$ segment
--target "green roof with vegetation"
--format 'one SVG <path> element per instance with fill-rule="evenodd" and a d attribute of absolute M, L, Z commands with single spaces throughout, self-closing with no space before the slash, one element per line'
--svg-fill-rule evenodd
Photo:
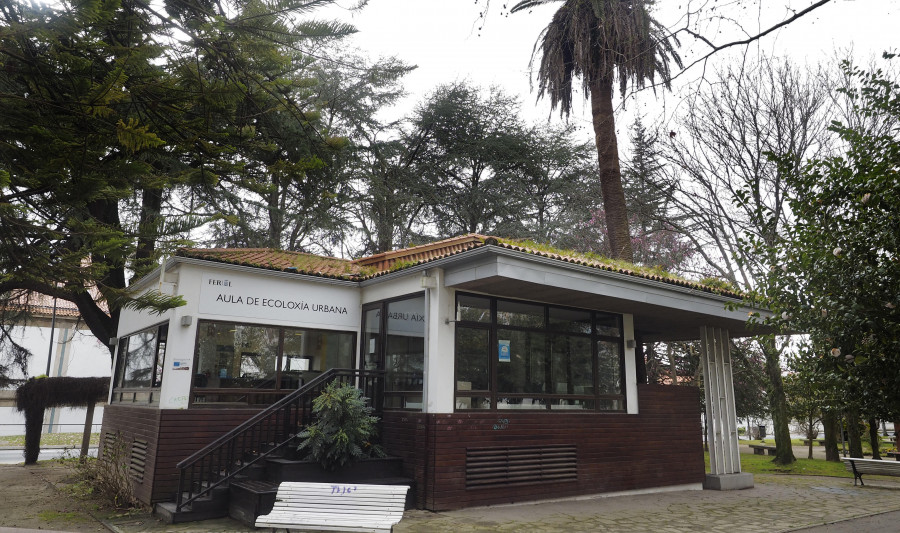
<path fill-rule="evenodd" d="M 692 281 L 665 271 L 658 267 L 646 267 L 608 258 L 595 254 L 562 249 L 531 241 L 502 238 L 475 234 L 469 234 L 444 240 L 352 260 L 321 256 L 299 252 L 259 248 L 183 249 L 178 252 L 178 256 L 307 275 L 352 281 L 364 281 L 421 265 L 486 246 L 493 246 L 576 265 L 649 280 L 737 299 L 741 299 L 743 295 L 726 281 L 714 278 Z"/>

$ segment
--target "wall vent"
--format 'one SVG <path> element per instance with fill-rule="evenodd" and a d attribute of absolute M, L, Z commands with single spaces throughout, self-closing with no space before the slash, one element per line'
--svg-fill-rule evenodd
<path fill-rule="evenodd" d="M 148 441 L 139 439 L 135 439 L 132 444 L 129 465 L 129 474 L 132 479 L 138 482 L 142 482 L 144 477 L 148 445 Z"/>
<path fill-rule="evenodd" d="M 512 485 L 533 484 L 549 482 L 577 481 L 577 460 L 576 445 L 566 445 L 532 446 L 477 448 L 467 448 L 466 453 L 466 489 L 505 487 Z"/>
<path fill-rule="evenodd" d="M 103 437 L 102 444 L 103 454 L 101 459 L 108 460 L 113 460 L 115 457 L 118 444 L 118 432 L 105 432 Z"/>

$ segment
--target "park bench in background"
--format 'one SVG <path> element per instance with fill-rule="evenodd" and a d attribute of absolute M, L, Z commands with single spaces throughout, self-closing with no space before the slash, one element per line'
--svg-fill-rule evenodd
<path fill-rule="evenodd" d="M 293 482 L 282 482 L 278 489 L 274 506 L 270 513 L 257 518 L 255 526 L 276 529 L 303 529 L 341 531 L 379 531 L 390 532 L 393 526 L 401 520 L 404 512 L 408 485 L 342 484 Z"/>
<path fill-rule="evenodd" d="M 857 481 L 863 486 L 862 475 L 866 474 L 873 475 L 900 476 L 900 463 L 881 460 L 853 458 L 844 457 L 840 459 L 844 462 L 846 469 L 854 474 L 854 486 Z"/>
<path fill-rule="evenodd" d="M 756 445 L 752 444 L 748 446 L 753 450 L 753 454 L 760 455 L 765 455 L 768 451 L 768 455 L 774 456 L 775 454 L 776 447 L 771 445 Z"/>

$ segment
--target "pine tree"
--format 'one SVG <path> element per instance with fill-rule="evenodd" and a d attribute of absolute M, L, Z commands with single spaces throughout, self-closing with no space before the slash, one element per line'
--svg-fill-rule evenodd
<path fill-rule="evenodd" d="M 222 191 L 258 187 L 265 180 L 250 163 L 271 152 L 266 167 L 303 168 L 336 142 L 319 134 L 317 116 L 302 97 L 311 80 L 297 75 L 297 67 L 310 64 L 306 46 L 353 32 L 352 26 L 322 21 L 295 22 L 323 2 L 306 0 L 253 1 L 230 4 L 191 0 L 158 4 L 124 0 L 120 2 L 63 2 L 49 6 L 11 0 L 1 0 L 0 9 L 0 130 L 0 308 L 25 292 L 45 294 L 75 303 L 88 328 L 102 341 L 116 336 L 119 311 L 127 307 L 161 311 L 183 303 L 180 298 L 149 292 L 138 298 L 127 291 L 129 275 L 142 276 L 183 241 L 188 231 L 213 217 L 227 220 L 233 214 L 219 209 Z M 272 151 L 272 147 L 289 136 L 297 150 Z M 309 179 L 309 174 L 287 172 L 289 180 Z"/>

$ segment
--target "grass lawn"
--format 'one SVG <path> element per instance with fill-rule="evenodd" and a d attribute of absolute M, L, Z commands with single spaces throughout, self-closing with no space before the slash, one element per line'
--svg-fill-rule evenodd
<path fill-rule="evenodd" d="M 41 446 L 66 446 L 80 448 L 82 440 L 83 433 L 65 433 L 41 434 Z M 14 435 L 12 436 L 0 436 L 0 446 L 9 446 L 24 447 L 25 439 L 25 435 Z M 91 433 L 90 445 L 97 446 L 99 443 L 99 433 Z"/>
<path fill-rule="evenodd" d="M 775 443 L 774 439 L 768 438 L 769 439 L 757 440 L 740 440 L 740 444 L 748 445 L 753 444 L 774 445 Z M 893 443 L 883 439 L 879 449 L 883 452 L 893 450 Z M 870 444 L 867 440 L 863 440 L 861 444 L 864 454 L 870 455 L 872 452 L 872 448 Z M 791 442 L 792 446 L 801 446 L 806 447 L 809 446 L 804 444 L 803 439 L 792 439 Z M 812 447 L 817 448 L 822 446 L 815 440 Z M 840 447 L 840 442 L 838 442 L 838 446 Z"/>
<path fill-rule="evenodd" d="M 853 478 L 852 474 L 846 470 L 842 462 L 830 462 L 819 459 L 798 458 L 792 465 L 778 465 L 772 462 L 772 457 L 767 455 L 741 454 L 741 463 L 742 471 L 757 474 L 787 474 L 844 477 Z"/>
<path fill-rule="evenodd" d="M 828 462 L 822 459 L 814 459 L 798 458 L 792 465 L 777 465 L 772 462 L 773 457 L 766 455 L 745 454 L 740 454 L 742 471 L 754 474 L 783 474 L 853 478 L 853 474 L 846 470 L 843 462 Z M 897 481 L 897 477 L 883 476 L 867 476 L 866 478 Z M 709 467 L 709 454 L 705 453 L 707 472 Z"/>
<path fill-rule="evenodd" d="M 766 455 L 744 454 L 740 454 L 742 472 L 757 474 L 784 474 L 828 476 L 853 478 L 852 474 L 846 470 L 842 462 L 837 463 L 816 459 L 797 458 L 796 462 L 790 465 L 777 465 L 772 462 L 773 457 Z M 709 468 L 709 454 L 705 452 L 706 467 Z"/>

